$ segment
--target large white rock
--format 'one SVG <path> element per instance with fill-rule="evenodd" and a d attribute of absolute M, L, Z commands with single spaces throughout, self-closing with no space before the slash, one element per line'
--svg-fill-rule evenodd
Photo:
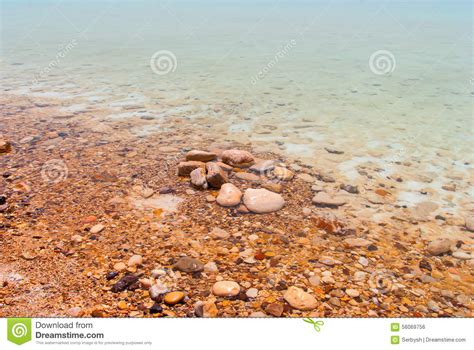
<path fill-rule="evenodd" d="M 277 211 L 281 209 L 285 204 L 283 197 L 279 194 L 269 191 L 265 189 L 247 189 L 244 194 L 243 201 L 245 205 L 251 212 L 258 213 L 268 213 Z"/>
<path fill-rule="evenodd" d="M 292 286 L 288 288 L 285 292 L 283 296 L 286 301 L 294 308 L 301 310 L 311 310 L 317 307 L 317 301 L 315 297 L 308 293 L 297 287 Z"/>
<path fill-rule="evenodd" d="M 241 201 L 242 193 L 236 186 L 230 183 L 225 183 L 227 184 L 222 185 L 216 200 L 219 205 L 227 207 L 234 206 L 238 205 Z"/>
<path fill-rule="evenodd" d="M 240 287 L 239 284 L 233 281 L 219 281 L 214 284 L 212 288 L 212 293 L 217 296 L 233 296 L 238 295 L 240 291 Z"/>

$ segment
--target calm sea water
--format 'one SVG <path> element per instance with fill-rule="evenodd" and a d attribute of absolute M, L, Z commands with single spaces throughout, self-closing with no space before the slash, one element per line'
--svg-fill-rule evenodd
<path fill-rule="evenodd" d="M 228 132 L 227 137 L 275 146 L 293 156 L 313 159 L 324 146 L 330 145 L 354 152 L 361 157 L 374 150 L 382 152 L 381 161 L 418 157 L 427 163 L 433 163 L 440 149 L 448 152 L 443 170 L 466 170 L 465 163 L 472 160 L 473 139 L 472 6 L 471 2 L 325 1 L 186 1 L 2 1 L 1 27 L 2 89 L 15 93 L 68 98 L 83 97 L 88 105 L 120 108 L 121 104 L 134 103 L 147 105 L 151 113 L 159 113 L 172 101 L 181 101 L 183 107 L 173 112 L 201 117 L 210 110 L 220 114 L 219 123 Z M 156 52 L 169 58 L 150 62 Z"/>

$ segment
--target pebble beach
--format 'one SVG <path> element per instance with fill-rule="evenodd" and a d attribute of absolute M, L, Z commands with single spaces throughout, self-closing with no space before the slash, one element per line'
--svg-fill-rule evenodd
<path fill-rule="evenodd" d="M 335 173 L 272 153 L 252 149 L 251 145 L 207 139 L 195 126 L 141 138 L 131 135 L 128 123 L 110 120 L 96 123 L 98 112 L 61 113 L 58 100 L 2 97 L 2 119 L 6 121 L 2 131 L 1 228 L 1 316 L 188 317 L 408 317 L 472 317 L 473 226 L 472 207 L 466 206 L 464 214 L 444 210 L 437 202 L 426 200 L 412 207 L 397 204 L 396 199 L 405 180 L 404 176 L 380 176 L 381 169 L 369 165 L 357 167 L 364 181 L 349 183 Z M 464 180 L 454 174 L 442 191 L 446 198 L 463 190 Z M 345 152 L 328 148 L 324 151 L 336 162 Z M 433 178 L 416 174 L 427 189 Z M 151 121 L 136 119 L 134 125 L 147 125 Z"/>
<path fill-rule="evenodd" d="M 397 31 L 390 32 L 401 47 L 389 47 L 398 59 L 389 75 L 374 72 L 370 56 L 382 45 L 370 46 L 362 36 L 333 48 L 339 37 L 346 37 L 363 19 L 352 18 L 347 28 L 329 26 L 342 11 L 338 6 L 319 22 L 303 21 L 307 9 L 287 10 L 296 32 L 278 41 L 259 26 L 251 38 L 238 26 L 251 20 L 242 15 L 215 38 L 213 27 L 199 26 L 187 10 L 170 7 L 189 26 L 173 34 L 180 38 L 179 45 L 164 34 L 156 39 L 154 26 L 145 24 L 129 38 L 116 25 L 117 33 L 104 35 L 99 8 L 97 21 L 76 33 L 54 31 L 60 23 L 56 13 L 46 36 L 31 34 L 45 55 L 33 55 L 38 46 L 6 37 L 2 46 L 2 91 L 0 105 L 0 317 L 472 317 L 474 309 L 474 203 L 472 97 L 466 39 L 455 32 L 467 23 L 458 7 L 432 22 L 454 23 L 443 33 L 428 23 L 413 35 L 413 42 L 437 42 L 419 62 L 402 52 L 418 53 Z M 5 6 L 5 32 L 16 33 L 22 19 L 36 19 L 33 7 Z M 157 47 L 171 50 L 177 61 L 164 75 L 150 59 Z M 111 10 L 137 21 L 149 8 L 129 5 Z M 66 6 L 57 8 L 74 24 L 80 10 Z M 232 11 L 218 6 L 219 22 L 232 17 Z M 400 17 L 400 22 L 415 33 L 412 17 Z M 313 47 L 323 43 L 325 49 L 311 61 Z M 280 34 L 280 21 L 263 22 Z M 214 43 L 192 46 L 200 35 Z M 240 46 L 228 47 L 229 38 L 237 37 Z M 438 68 L 439 74 L 431 75 L 425 66 Z M 385 22 L 378 16 L 372 31 Z M 430 66 L 442 58 L 443 65 Z M 379 43 L 373 33 L 370 43 Z"/>

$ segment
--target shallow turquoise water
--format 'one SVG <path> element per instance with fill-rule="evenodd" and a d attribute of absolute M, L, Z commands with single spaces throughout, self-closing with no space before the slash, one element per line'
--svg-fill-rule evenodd
<path fill-rule="evenodd" d="M 380 162 L 419 158 L 438 171 L 433 164 L 439 150 L 448 152 L 443 160 L 442 171 L 468 171 L 465 164 L 472 161 L 473 136 L 472 7 L 471 2 L 318 1 L 314 2 L 262 1 L 255 3 L 244 1 L 187 1 L 38 1 L 2 1 L 2 86 L 10 93 L 85 99 L 82 103 L 116 109 L 119 118 L 126 118 L 119 107 L 131 103 L 147 105 L 148 113 L 181 114 L 191 117 L 218 110 L 220 126 L 227 131 L 226 137 L 275 146 L 275 141 L 280 141 L 279 150 L 301 158 L 314 159 L 325 145 L 329 145 L 353 151 L 355 156 L 364 157 L 370 151 L 381 151 Z M 169 74 L 156 75 L 149 64 L 154 52 L 168 50 L 176 59 Z M 168 107 L 171 101 L 182 101 L 182 108 Z M 349 174 L 348 163 L 339 167 Z"/>

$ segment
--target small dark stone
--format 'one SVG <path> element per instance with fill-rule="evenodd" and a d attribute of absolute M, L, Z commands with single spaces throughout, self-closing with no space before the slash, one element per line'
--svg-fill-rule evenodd
<path fill-rule="evenodd" d="M 124 291 L 138 282 L 138 276 L 131 274 L 126 274 L 125 276 L 120 279 L 117 283 L 112 286 L 111 291 L 115 293 Z"/>
<path fill-rule="evenodd" d="M 278 284 L 275 288 L 280 291 L 288 289 L 287 283 L 285 281 L 281 280 L 278 283 Z"/>
<path fill-rule="evenodd" d="M 192 277 L 197 279 L 202 277 L 202 273 L 199 271 L 195 272 L 192 272 Z"/>
<path fill-rule="evenodd" d="M 430 271 L 432 271 L 432 268 L 430 264 L 427 260 L 424 259 L 420 261 L 419 264 L 420 269 L 424 269 Z"/>
<path fill-rule="evenodd" d="M 337 155 L 344 154 L 344 151 L 342 151 L 328 147 L 325 147 L 325 149 L 328 153 L 335 154 L 339 154 Z M 352 93 L 357 93 L 357 90 L 352 90 Z"/>
<path fill-rule="evenodd" d="M 247 296 L 245 291 L 241 290 L 238 295 L 238 299 L 242 301 L 247 301 L 249 300 L 248 296 Z"/>
<path fill-rule="evenodd" d="M 341 183 L 340 188 L 349 193 L 354 194 L 358 194 L 359 192 L 358 188 L 357 186 L 347 185 L 342 184 Z"/>
<path fill-rule="evenodd" d="M 376 246 L 372 244 L 371 244 L 366 248 L 370 251 L 374 251 L 378 250 L 377 246 Z"/>
<path fill-rule="evenodd" d="M 445 221 L 446 220 L 445 217 L 444 217 L 441 215 L 436 215 L 435 218 L 437 220 L 441 220 Z"/>
<path fill-rule="evenodd" d="M 203 308 L 204 304 L 200 304 L 195 307 L 194 312 L 197 317 L 203 317 Z"/>
<path fill-rule="evenodd" d="M 402 251 L 407 251 L 408 249 L 403 245 L 399 242 L 395 242 L 395 244 L 394 244 L 396 248 Z"/>
<path fill-rule="evenodd" d="M 114 271 L 110 271 L 112 272 L 108 272 L 106 275 L 106 279 L 109 280 L 113 279 L 114 278 L 118 275 L 118 272 Z"/>
<path fill-rule="evenodd" d="M 0 195 L 0 205 L 2 205 L 6 204 L 6 196 L 2 195 Z"/>
<path fill-rule="evenodd" d="M 105 316 L 103 311 L 101 310 L 93 310 L 91 314 L 92 317 L 97 318 L 101 318 Z"/>
<path fill-rule="evenodd" d="M 154 303 L 150 308 L 149 310 L 151 314 L 162 313 L 163 311 L 163 310 L 162 306 L 157 303 Z"/>
<path fill-rule="evenodd" d="M 159 190 L 159 194 L 169 194 L 175 192 L 173 188 L 166 186 L 168 187 L 164 187 Z"/>

